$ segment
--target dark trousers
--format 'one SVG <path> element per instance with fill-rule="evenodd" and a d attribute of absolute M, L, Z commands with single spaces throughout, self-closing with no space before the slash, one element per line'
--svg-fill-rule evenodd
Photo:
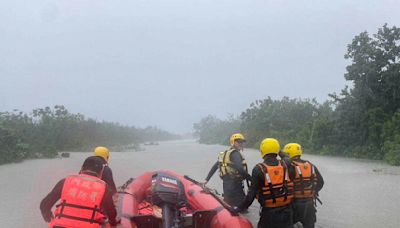
<path fill-rule="evenodd" d="M 229 205 L 233 206 L 237 206 L 243 201 L 245 197 L 243 181 L 241 179 L 237 178 L 232 178 L 227 176 L 223 178 L 223 183 L 224 201 L 228 203 Z"/>
<path fill-rule="evenodd" d="M 260 213 L 260 219 L 258 223 L 258 228 L 293 228 L 293 211 L 291 205 L 275 208 L 267 208 L 263 207 Z"/>
<path fill-rule="evenodd" d="M 298 200 L 294 200 L 293 204 L 294 214 L 294 223 L 301 222 L 303 226 L 303 228 L 314 228 L 316 220 L 316 208 L 315 208 L 313 199 L 296 199 Z"/>

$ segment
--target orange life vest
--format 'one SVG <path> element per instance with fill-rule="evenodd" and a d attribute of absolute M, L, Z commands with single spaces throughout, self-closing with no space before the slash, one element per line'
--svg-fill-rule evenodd
<path fill-rule="evenodd" d="M 260 197 L 263 201 L 264 207 L 272 208 L 285 206 L 291 203 L 293 198 L 293 183 L 289 178 L 288 172 L 285 163 L 278 161 L 279 162 L 277 166 L 270 166 L 263 163 L 259 163 L 258 165 L 260 169 L 263 173 L 264 179 L 264 184 L 262 187 L 261 195 Z"/>
<path fill-rule="evenodd" d="M 61 203 L 57 205 L 55 212 L 55 218 L 50 222 L 49 227 L 58 226 L 70 228 L 99 228 L 106 218 L 102 213 L 100 206 L 104 196 L 106 188 L 105 182 L 96 177 L 84 174 L 80 174 L 78 175 L 71 175 L 66 178 L 63 187 L 61 197 Z"/>
<path fill-rule="evenodd" d="M 315 192 L 316 182 L 317 180 L 315 172 L 315 168 L 311 163 L 307 161 L 303 162 L 299 162 L 293 161 L 292 164 L 294 166 L 296 175 L 294 181 L 294 198 L 297 199 L 312 198 L 315 196 Z"/>

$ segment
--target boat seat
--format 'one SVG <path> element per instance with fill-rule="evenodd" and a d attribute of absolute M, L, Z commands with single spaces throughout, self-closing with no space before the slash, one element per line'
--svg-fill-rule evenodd
<path fill-rule="evenodd" d="M 211 227 L 210 225 L 213 218 L 217 213 L 217 211 L 215 210 L 199 210 L 194 213 L 192 217 L 192 227 L 197 227 L 204 228 Z"/>
<path fill-rule="evenodd" d="M 202 211 L 197 211 L 192 214 L 186 215 L 184 218 L 184 227 L 187 228 L 193 227 L 206 228 L 210 227 L 211 222 L 213 217 L 217 214 L 217 211 L 213 210 L 200 210 Z M 162 227 L 162 220 L 159 218 L 153 215 L 135 215 L 137 216 L 132 216 L 130 219 L 138 226 L 136 227 L 145 228 L 157 228 Z"/>
<path fill-rule="evenodd" d="M 162 220 L 152 215 L 136 215 L 129 218 L 138 226 L 136 227 L 145 228 L 157 228 L 162 227 Z"/>
<path fill-rule="evenodd" d="M 213 210 L 198 210 L 200 211 L 196 211 L 192 214 L 189 214 L 184 217 L 184 227 L 186 228 L 197 227 L 202 228 L 206 228 L 210 227 L 211 222 L 213 217 L 217 214 L 217 211 Z"/>

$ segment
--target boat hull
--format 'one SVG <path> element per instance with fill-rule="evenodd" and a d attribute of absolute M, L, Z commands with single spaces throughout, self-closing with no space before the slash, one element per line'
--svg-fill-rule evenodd
<path fill-rule="evenodd" d="M 211 195 L 204 192 L 202 187 L 186 179 L 182 176 L 174 172 L 166 170 L 161 171 L 147 172 L 139 176 L 129 183 L 127 183 L 119 193 L 118 201 L 117 205 L 118 213 L 121 219 L 121 223 L 118 227 L 130 228 L 143 227 L 158 227 L 161 221 L 161 218 L 157 219 L 157 213 L 156 209 L 152 209 L 151 205 L 146 207 L 149 196 L 151 193 L 152 177 L 157 173 L 163 173 L 172 176 L 182 182 L 186 198 L 187 204 L 190 205 L 190 214 L 193 214 L 192 219 L 196 221 L 196 227 L 229 228 L 237 227 L 242 228 L 252 227 L 251 223 L 244 217 L 240 215 L 236 216 L 232 215 L 218 200 Z"/>

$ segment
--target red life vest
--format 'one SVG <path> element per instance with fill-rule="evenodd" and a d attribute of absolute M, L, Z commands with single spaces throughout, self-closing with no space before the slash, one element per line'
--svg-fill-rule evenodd
<path fill-rule="evenodd" d="M 284 162 L 278 161 L 279 162 L 277 166 L 270 166 L 263 163 L 258 164 L 259 168 L 263 172 L 264 180 L 264 186 L 263 184 L 260 198 L 264 201 L 264 207 L 272 208 L 285 206 L 291 203 L 293 198 L 293 183 L 289 178 L 287 168 Z"/>
<path fill-rule="evenodd" d="M 303 162 L 299 162 L 293 161 L 292 164 L 294 166 L 296 175 L 294 181 L 294 198 L 297 199 L 313 198 L 315 196 L 315 192 L 316 182 L 317 180 L 314 166 L 309 162 L 307 161 Z"/>
<path fill-rule="evenodd" d="M 104 196 L 106 188 L 105 182 L 96 177 L 84 174 L 77 175 L 71 175 L 66 178 L 63 187 L 61 197 L 61 203 L 57 205 L 55 212 L 55 218 L 50 222 L 49 227 L 58 226 L 70 228 L 99 228 L 106 218 L 102 213 L 100 206 Z"/>

